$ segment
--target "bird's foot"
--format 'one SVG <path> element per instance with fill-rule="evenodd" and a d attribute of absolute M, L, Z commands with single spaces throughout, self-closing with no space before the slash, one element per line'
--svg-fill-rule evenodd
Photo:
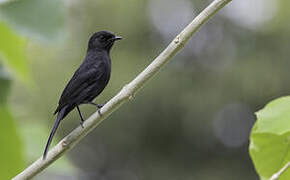
<path fill-rule="evenodd" d="M 101 110 L 100 112 L 101 108 L 108 102 L 106 102 L 103 104 L 97 104 L 93 102 L 89 102 L 87 103 L 95 106 L 98 108 L 98 111 L 97 111 L 100 117 L 101 115 L 102 117 Z"/>
<path fill-rule="evenodd" d="M 97 112 L 98 112 L 99 116 L 103 116 L 102 115 L 100 111 L 100 107 Z"/>
<path fill-rule="evenodd" d="M 80 124 L 83 129 L 84 127 L 83 125 L 84 121 L 84 120 L 81 120 Z"/>
<path fill-rule="evenodd" d="M 101 108 L 105 105 L 103 104 L 98 104 L 91 102 L 88 103 L 95 106 L 99 109 Z"/>

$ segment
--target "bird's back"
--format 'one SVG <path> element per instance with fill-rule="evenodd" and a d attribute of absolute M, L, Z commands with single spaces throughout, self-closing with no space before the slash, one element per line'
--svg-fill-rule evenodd
<path fill-rule="evenodd" d="M 60 98 L 58 107 L 55 112 L 56 113 L 65 106 L 69 106 L 68 110 L 70 111 L 76 106 L 81 104 L 90 102 L 97 96 L 101 93 L 108 83 L 110 78 L 111 66 L 111 61 L 108 53 L 101 51 L 99 52 L 88 52 L 85 59 L 75 73 L 65 88 Z"/>

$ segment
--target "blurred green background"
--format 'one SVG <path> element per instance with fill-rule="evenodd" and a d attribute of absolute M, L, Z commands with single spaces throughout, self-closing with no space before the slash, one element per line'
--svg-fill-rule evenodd
<path fill-rule="evenodd" d="M 290 92 L 290 65 L 289 56 L 290 28 L 289 23 L 290 13 L 289 8 L 290 2 L 283 0 L 234 0 L 231 4 L 224 8 L 205 25 L 200 30 L 182 51 L 150 82 L 139 92 L 134 100 L 126 104 L 115 112 L 96 129 L 86 137 L 71 151 L 39 175 L 34 179 L 83 179 L 120 180 L 162 179 L 175 180 L 179 179 L 224 180 L 253 180 L 258 178 L 248 153 L 248 144 L 249 134 L 255 120 L 254 112 L 262 108 L 267 102 Z M 52 0 L 0 0 L 0 133 L 0 179 L 7 179 L 13 177 L 42 154 L 51 128 L 55 119 L 53 113 L 63 88 L 83 59 L 86 51 L 88 38 L 96 31 L 109 30 L 123 36 L 123 40 L 115 44 L 111 54 L 112 58 L 112 77 L 108 86 L 96 102 L 102 103 L 108 100 L 145 68 L 194 17 L 212 1 L 200 0 L 145 0 L 141 1 L 127 0 L 72 0 L 68 1 Z M 78 125 L 80 121 L 77 112 L 73 111 L 61 124 L 54 142 L 58 141 Z M 81 108 L 86 117 L 96 111 L 94 107 L 83 105 Z"/>

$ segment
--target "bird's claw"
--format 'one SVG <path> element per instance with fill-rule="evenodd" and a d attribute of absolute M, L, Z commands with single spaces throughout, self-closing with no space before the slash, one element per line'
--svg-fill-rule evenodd
<path fill-rule="evenodd" d="M 98 109 L 102 108 L 104 105 L 105 104 L 98 104 L 96 105 Z"/>
<path fill-rule="evenodd" d="M 89 102 L 87 103 L 95 106 L 99 109 L 103 107 L 105 105 L 103 104 L 97 104 L 93 102 Z"/>
<path fill-rule="evenodd" d="M 82 120 L 80 123 L 81 127 L 84 128 L 84 124 L 83 126 L 84 121 Z"/>
<path fill-rule="evenodd" d="M 100 117 L 101 116 L 103 115 L 101 113 L 100 110 L 105 104 L 106 103 L 102 104 L 97 104 L 93 102 L 89 102 L 89 104 L 91 104 L 97 107 L 98 109 L 97 111 Z"/>
<path fill-rule="evenodd" d="M 102 109 L 99 108 L 97 112 L 98 112 L 99 116 L 103 116 L 102 115 L 100 111 Z"/>

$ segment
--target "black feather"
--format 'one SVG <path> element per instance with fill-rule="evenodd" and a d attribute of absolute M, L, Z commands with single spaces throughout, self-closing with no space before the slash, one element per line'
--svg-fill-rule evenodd
<path fill-rule="evenodd" d="M 107 31 L 101 31 L 92 35 L 90 39 L 88 44 L 88 48 L 86 56 L 84 60 L 80 66 L 76 71 L 71 79 L 66 86 L 59 100 L 58 106 L 55 111 L 54 114 L 58 113 L 55 123 L 49 137 L 44 153 L 43 158 L 45 159 L 48 150 L 51 142 L 56 131 L 62 119 L 64 119 L 68 113 L 74 109 L 78 105 L 92 102 L 104 89 L 108 83 L 110 78 L 111 68 L 111 60 L 109 54 L 112 47 L 115 41 L 122 38 L 116 36 L 112 33 Z"/>

